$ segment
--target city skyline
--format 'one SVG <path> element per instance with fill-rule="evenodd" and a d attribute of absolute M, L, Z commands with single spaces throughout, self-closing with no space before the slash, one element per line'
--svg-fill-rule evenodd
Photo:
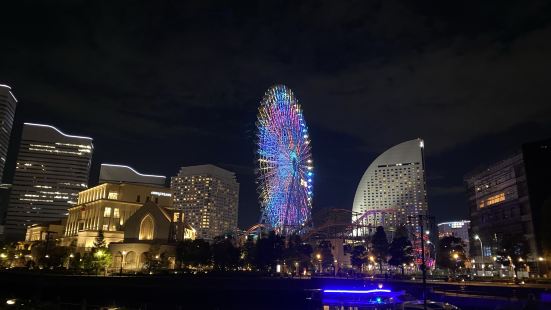
<path fill-rule="evenodd" d="M 83 11 L 66 19 L 62 12 L 45 6 L 40 10 L 29 10 L 26 4 L 10 4 L 13 14 L 2 20 L 5 29 L 14 29 L 5 36 L 6 49 L 2 51 L 0 81 L 11 86 L 19 101 L 12 141 L 18 139 L 23 121 L 47 123 L 77 134 L 93 136 L 96 142 L 92 175 L 98 175 L 98 162 L 125 163 L 140 170 L 170 176 L 176 174 L 178 166 L 211 163 L 236 172 L 241 184 L 240 227 L 247 227 L 258 221 L 260 210 L 254 182 L 254 123 L 258 104 L 265 89 L 276 83 L 285 83 L 297 93 L 308 116 L 315 157 L 317 176 L 313 210 L 351 206 L 356 185 L 371 161 L 385 149 L 402 141 L 419 137 L 425 139 L 429 207 L 440 221 L 463 219 L 469 216 L 463 175 L 477 166 L 492 162 L 516 150 L 522 143 L 551 137 L 549 94 L 538 86 L 551 66 L 546 54 L 550 48 L 544 39 L 551 30 L 550 19 L 541 12 L 527 18 L 537 4 L 523 4 L 517 9 L 510 9 L 510 4 L 495 2 L 506 13 L 500 18 L 473 17 L 462 11 L 451 17 L 447 6 L 413 8 L 397 1 L 384 9 L 367 3 L 357 5 L 357 15 L 344 12 L 327 3 L 318 7 L 292 5 L 282 12 L 266 4 L 249 9 L 263 13 L 264 19 L 249 17 L 248 8 L 227 5 L 183 6 L 174 9 L 175 15 L 159 21 L 160 8 L 135 7 L 136 12 L 152 14 L 134 14 L 123 21 L 113 17 L 88 23 L 81 20 L 94 20 L 92 11 L 106 9 L 99 3 L 90 11 L 82 4 L 74 4 Z M 389 33 L 383 34 L 371 29 L 386 22 L 388 11 L 398 9 Z M 330 11 L 330 18 L 300 23 L 305 12 L 314 17 Z M 30 23 L 16 18 L 17 12 L 46 12 L 34 15 Z M 130 23 L 137 26 L 143 36 L 128 35 Z M 279 40 L 297 45 L 292 52 L 277 44 Z M 65 20 L 67 24 L 48 23 L 50 18 Z M 80 32 L 90 34 L 90 40 L 81 41 Z M 341 37 L 352 44 L 343 49 Z M 129 66 L 119 66 L 121 59 L 127 59 Z M 279 33 L 269 27 L 272 23 L 283 32 Z M 409 40 L 400 40 L 400 33 L 406 33 Z M 245 31 L 243 24 L 258 25 Z M 192 33 L 185 30 L 190 24 L 194 26 Z M 335 52 L 346 56 L 334 58 Z M 123 8 L 113 3 L 115 10 Z"/>
<path fill-rule="evenodd" d="M 114 168 L 131 171 L 140 175 L 142 175 L 133 169 L 135 168 L 126 165 L 112 164 L 98 163 L 98 159 L 94 159 L 95 164 L 90 168 L 96 170 L 96 172 L 89 180 L 89 185 L 92 186 L 101 183 L 101 173 L 104 168 L 110 166 L 110 168 Z M 469 218 L 467 200 L 463 203 L 465 204 L 464 209 L 459 216 L 455 215 L 446 217 L 439 216 L 439 210 L 431 207 L 429 201 L 429 209 L 432 214 L 437 214 L 437 221 L 446 221 L 463 220 Z M 496 157 L 488 159 L 487 162 L 490 163 L 494 161 L 500 160 L 506 157 L 506 154 L 513 154 L 521 147 L 518 145 L 513 147 L 510 151 L 506 151 L 504 154 L 496 155 Z M 241 215 L 239 218 L 238 228 L 246 229 L 259 221 L 250 221 L 251 217 L 246 215 L 251 213 L 245 213 L 248 221 L 241 220 Z M 59 131 L 55 126 L 43 124 L 37 124 L 24 122 L 24 124 L 30 124 L 53 128 L 57 131 Z M 239 210 L 245 209 L 245 212 L 256 211 L 241 205 L 239 205 Z M 10 140 L 10 145 L 15 141 L 19 141 L 20 138 L 12 136 Z M 146 175 L 143 176 L 147 176 L 157 178 L 163 176 L 157 175 Z M 128 162 L 134 161 L 132 157 L 124 159 Z M 261 213 L 260 203 L 258 203 L 258 213 Z M 484 166 L 484 163 L 478 163 L 478 167 Z M 88 137 L 74 136 L 78 138 L 86 138 Z M 313 212 L 320 211 L 315 208 L 314 207 Z M 169 185 L 166 180 L 165 183 L 168 187 Z M 234 166 L 230 164 L 227 166 L 231 167 Z M 199 164 L 204 163 L 199 160 Z M 430 188 L 428 195 L 430 198 Z M 78 128 L 76 132 L 80 132 Z M 427 179 L 431 179 L 429 175 Z M 237 172 L 238 176 L 241 173 Z M 10 152 L 12 151 L 10 146 Z M 170 176 L 172 174 L 166 174 Z M 250 199 L 252 197 L 246 197 Z"/>
<path fill-rule="evenodd" d="M 35 309 L 349 309 L 546 309 L 551 307 L 551 208 L 551 74 L 551 1 L 441 1 L 435 0 L 255 1 L 186 0 L 182 1 L 21 1 L 3 2 L 0 32 L 0 308 Z"/>

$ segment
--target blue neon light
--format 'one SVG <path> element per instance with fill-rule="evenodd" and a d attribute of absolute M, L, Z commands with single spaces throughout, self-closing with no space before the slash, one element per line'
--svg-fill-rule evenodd
<path fill-rule="evenodd" d="M 389 293 L 392 291 L 390 290 L 386 289 L 382 289 L 362 290 L 333 290 L 329 289 L 331 290 L 325 290 L 322 292 L 327 293 L 333 293 L 360 294 L 380 293 Z"/>

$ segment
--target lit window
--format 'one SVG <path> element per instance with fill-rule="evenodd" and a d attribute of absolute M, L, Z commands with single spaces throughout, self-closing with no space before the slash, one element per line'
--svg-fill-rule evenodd
<path fill-rule="evenodd" d="M 140 226 L 139 236 L 139 240 L 153 240 L 155 226 L 153 218 L 150 214 L 147 214 L 142 220 Z"/>
<path fill-rule="evenodd" d="M 119 218 L 120 216 L 119 212 L 119 208 L 114 208 L 113 211 L 113 217 L 115 218 Z"/>
<path fill-rule="evenodd" d="M 104 217 L 110 217 L 111 215 L 111 208 L 109 207 L 105 207 L 104 212 Z"/>
<path fill-rule="evenodd" d="M 107 231 L 108 229 L 108 225 L 106 224 L 104 224 L 102 229 L 103 231 Z"/>
<path fill-rule="evenodd" d="M 108 197 L 108 199 L 117 200 L 118 198 L 118 193 L 116 192 L 109 192 Z"/>
<path fill-rule="evenodd" d="M 174 212 L 173 218 L 173 222 L 178 222 L 179 220 L 179 215 L 180 215 L 177 211 L 175 214 Z"/>
<path fill-rule="evenodd" d="M 499 194 L 492 196 L 489 197 L 480 203 L 480 208 L 484 208 L 484 207 L 496 204 L 500 202 L 505 201 L 505 194 L 503 193 L 499 193 Z"/>

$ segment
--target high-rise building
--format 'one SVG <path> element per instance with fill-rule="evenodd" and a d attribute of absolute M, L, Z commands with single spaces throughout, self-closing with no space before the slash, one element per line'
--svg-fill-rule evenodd
<path fill-rule="evenodd" d="M 211 165 L 200 165 L 196 166 L 182 167 L 177 176 L 171 178 L 171 188 L 174 196 L 173 202 L 175 208 L 183 211 L 185 218 L 185 223 L 191 226 L 197 231 L 197 238 L 211 240 L 215 237 L 228 233 L 232 233 L 236 231 L 237 227 L 239 184 L 234 173 L 224 169 Z"/>
<path fill-rule="evenodd" d="M 469 253 L 470 243 L 469 237 L 470 221 L 466 220 L 462 220 L 460 221 L 454 221 L 438 223 L 437 225 L 438 231 L 438 238 L 440 239 L 446 237 L 451 236 L 462 239 L 465 244 L 466 253 Z"/>
<path fill-rule="evenodd" d="M 481 170 L 474 171 L 465 177 L 471 224 L 471 238 L 473 242 L 479 242 L 473 239 L 476 234 L 483 243 L 483 255 L 481 255 L 481 248 L 476 246 L 471 248 L 471 254 L 478 256 L 487 256 L 495 255 L 501 239 L 504 234 L 513 234 L 526 237 L 533 242 L 530 246 L 531 250 L 535 250 L 535 241 L 533 237 L 533 223 L 527 188 L 526 175 L 522 153 L 518 152 L 510 157 L 492 164 Z"/>
<path fill-rule="evenodd" d="M 103 163 L 100 168 L 99 183 L 116 183 L 139 184 L 147 185 L 164 186 L 166 181 L 166 177 L 158 175 L 144 174 L 138 172 L 131 167 L 125 165 L 107 164 Z"/>
<path fill-rule="evenodd" d="M 6 219 L 6 235 L 11 238 L 23 238 L 28 225 L 59 220 L 65 217 L 69 208 L 77 203 L 78 193 L 88 187 L 89 174 L 93 149 L 92 138 L 65 134 L 53 126 L 29 123 L 24 123 L 21 141 L 18 152 L 16 165 Z"/>
<path fill-rule="evenodd" d="M 76 206 L 69 207 L 66 226 L 62 243 L 67 246 L 74 242 L 78 248 L 88 249 L 92 247 L 99 231 L 103 232 L 106 242 L 121 242 L 124 238 L 123 227 L 128 219 L 147 202 L 151 201 L 162 208 L 172 208 L 172 196 L 169 188 L 153 185 L 122 183 L 103 183 L 94 187 L 81 191 L 78 195 L 78 202 Z M 175 223 L 179 219 L 175 218 Z"/>
<path fill-rule="evenodd" d="M 361 235 L 370 234 L 378 226 L 383 226 L 387 232 L 393 233 L 398 225 L 408 224 L 408 216 L 416 216 L 427 213 L 427 200 L 423 153 L 424 143 L 422 139 L 414 139 L 394 146 L 377 157 L 366 170 L 358 185 L 353 204 L 353 216 L 352 221 L 363 226 L 357 231 Z"/>
<path fill-rule="evenodd" d="M 522 236 L 530 251 L 530 260 L 534 261 L 541 256 L 551 257 L 551 226 L 545 222 L 551 215 L 551 166 L 549 162 L 551 158 L 551 139 L 543 141 L 524 144 L 521 150 L 506 158 L 490 165 L 481 170 L 476 170 L 465 177 L 467 188 L 471 225 L 471 239 L 478 235 L 478 240 L 470 241 L 483 243 L 484 256 L 495 255 L 504 238 Z M 475 255 L 480 255 L 480 248 L 472 245 L 471 252 Z"/>
<path fill-rule="evenodd" d="M 17 101 L 15 97 L 11 91 L 11 87 L 4 85 L 0 84 L 0 182 L 2 179 L 7 155 L 11 132 L 14 120 Z"/>

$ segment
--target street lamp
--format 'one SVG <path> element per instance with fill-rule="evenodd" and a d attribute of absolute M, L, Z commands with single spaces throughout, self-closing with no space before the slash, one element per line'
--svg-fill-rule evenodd
<path fill-rule="evenodd" d="M 540 262 L 543 262 L 545 259 L 542 257 L 538 257 L 537 261 L 536 262 L 538 273 L 538 278 L 541 275 Z"/>
<path fill-rule="evenodd" d="M 74 257 L 74 255 L 72 252 L 69 256 L 68 264 L 67 265 L 67 269 L 69 269 L 71 265 L 71 262 Z"/>
<path fill-rule="evenodd" d="M 482 261 L 484 261 L 484 257 L 483 246 L 481 239 L 478 234 L 474 236 L 474 239 L 479 241 L 480 243 L 481 253 Z"/>
<path fill-rule="evenodd" d="M 322 270 L 321 257 L 322 259 L 321 254 L 317 253 L 319 254 L 316 254 L 316 257 L 318 261 L 319 269 L 318 267 L 318 271 L 320 274 Z"/>

